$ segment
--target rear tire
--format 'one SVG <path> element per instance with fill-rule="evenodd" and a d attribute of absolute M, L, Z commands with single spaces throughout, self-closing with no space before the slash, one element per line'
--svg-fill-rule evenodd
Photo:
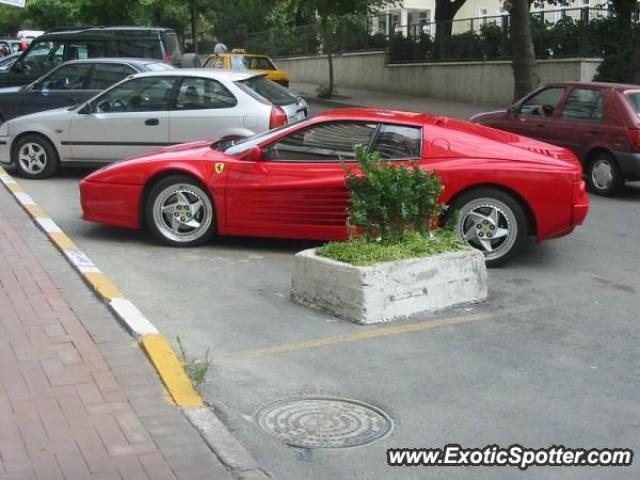
<path fill-rule="evenodd" d="M 587 181 L 590 191 L 598 195 L 605 196 L 612 196 L 616 195 L 624 184 L 624 180 L 619 167 L 615 159 L 611 154 L 605 152 L 601 152 L 595 154 L 589 161 L 587 165 L 586 172 Z"/>
<path fill-rule="evenodd" d="M 167 245 L 183 247 L 197 246 L 205 243 L 214 236 L 216 228 L 216 222 L 214 204 L 206 189 L 197 181 L 193 178 L 185 175 L 173 175 L 161 180 L 152 187 L 146 199 L 144 206 L 144 216 L 146 224 L 156 238 Z"/>
<path fill-rule="evenodd" d="M 59 158 L 56 150 L 49 140 L 40 135 L 34 134 L 28 134 L 18 140 L 12 151 L 11 158 L 19 173 L 26 178 L 35 179 L 42 179 L 50 177 L 56 173 L 59 168 Z"/>
<path fill-rule="evenodd" d="M 525 211 L 517 200 L 507 193 L 491 188 L 482 188 L 467 192 L 454 200 L 449 209 L 448 218 L 453 218 L 457 223 L 454 227 L 461 237 L 469 246 L 482 252 L 485 257 L 485 262 L 488 267 L 497 267 L 509 261 L 519 253 L 525 244 L 528 237 L 529 225 Z"/>

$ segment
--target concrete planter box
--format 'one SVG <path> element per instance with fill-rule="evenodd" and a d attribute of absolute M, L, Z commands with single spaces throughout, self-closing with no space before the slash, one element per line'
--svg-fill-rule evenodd
<path fill-rule="evenodd" d="M 359 267 L 316 255 L 314 248 L 298 253 L 295 258 L 290 300 L 303 305 L 328 312 L 338 317 L 359 323 L 366 324 L 390 321 L 407 317 L 420 312 L 430 312 L 458 304 L 480 301 L 487 297 L 487 275 L 483 255 L 475 250 L 447 253 L 431 257 L 409 259 L 395 262 L 387 262 L 365 267 Z"/>

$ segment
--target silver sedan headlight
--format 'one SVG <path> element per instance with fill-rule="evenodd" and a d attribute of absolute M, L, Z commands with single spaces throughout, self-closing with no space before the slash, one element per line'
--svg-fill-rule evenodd
<path fill-rule="evenodd" d="M 9 134 L 9 126 L 7 122 L 6 122 L 1 125 L 0 126 L 0 136 L 8 136 Z"/>

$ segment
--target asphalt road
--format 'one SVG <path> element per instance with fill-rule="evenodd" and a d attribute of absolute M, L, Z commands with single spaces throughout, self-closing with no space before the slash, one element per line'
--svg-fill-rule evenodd
<path fill-rule="evenodd" d="M 628 185 L 620 198 L 592 197 L 592 210 L 585 224 L 567 237 L 528 247 L 524 255 L 504 268 L 489 271 L 490 299 L 482 305 L 422 316 L 393 325 L 405 325 L 451 317 L 466 322 L 413 331 L 384 334 L 380 326 L 358 326 L 291 304 L 288 299 L 292 255 L 314 243 L 225 237 L 197 249 L 177 249 L 159 246 L 146 234 L 86 223 L 80 219 L 77 182 L 87 172 L 75 170 L 45 181 L 19 180 L 26 190 L 169 339 L 180 337 L 189 355 L 200 358 L 208 351 L 212 361 L 203 394 L 262 467 L 279 479 L 514 479 L 595 479 L 640 478 L 640 467 L 614 468 L 533 468 L 523 472 L 513 468 L 387 467 L 385 449 L 395 447 L 441 447 L 452 442 L 468 447 L 519 444 L 532 447 L 563 445 L 573 447 L 629 447 L 640 453 L 640 348 L 640 257 L 637 252 L 640 235 L 640 185 Z M 277 400 L 316 395 L 356 399 L 382 408 L 395 421 L 391 434 L 366 446 L 342 449 L 303 449 L 289 447 L 261 431 L 254 418 L 262 407 Z M 380 334 L 367 339 L 362 333 L 372 331 Z"/>

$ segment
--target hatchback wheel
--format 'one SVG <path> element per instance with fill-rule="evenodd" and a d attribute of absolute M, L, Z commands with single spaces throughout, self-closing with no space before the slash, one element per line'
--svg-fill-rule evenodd
<path fill-rule="evenodd" d="M 193 246 L 202 244 L 209 240 L 215 233 L 215 214 L 211 198 L 202 186 L 190 176 L 175 175 L 159 181 L 150 191 L 145 204 L 145 222 L 155 236 L 164 243 L 175 246 Z"/>
<path fill-rule="evenodd" d="M 502 265 L 516 255 L 524 245 L 528 236 L 528 222 L 522 207 L 512 196 L 498 190 L 490 189 L 479 189 L 467 193 L 455 200 L 450 207 L 451 212 L 457 212 L 457 215 L 450 215 L 457 220 L 456 228 L 463 240 L 472 247 L 483 252 L 487 266 L 492 267 Z"/>
<path fill-rule="evenodd" d="M 56 151 L 52 144 L 46 139 L 39 135 L 26 135 L 19 140 L 12 151 L 12 161 L 22 176 L 35 179 L 42 179 L 52 176 L 57 170 L 59 166 L 59 159 Z"/>
<path fill-rule="evenodd" d="M 610 155 L 606 153 L 601 153 L 594 156 L 588 164 L 586 173 L 587 177 L 587 182 L 591 191 L 596 194 L 604 196 L 612 196 L 616 194 L 623 184 L 623 178 L 615 159 Z"/>

